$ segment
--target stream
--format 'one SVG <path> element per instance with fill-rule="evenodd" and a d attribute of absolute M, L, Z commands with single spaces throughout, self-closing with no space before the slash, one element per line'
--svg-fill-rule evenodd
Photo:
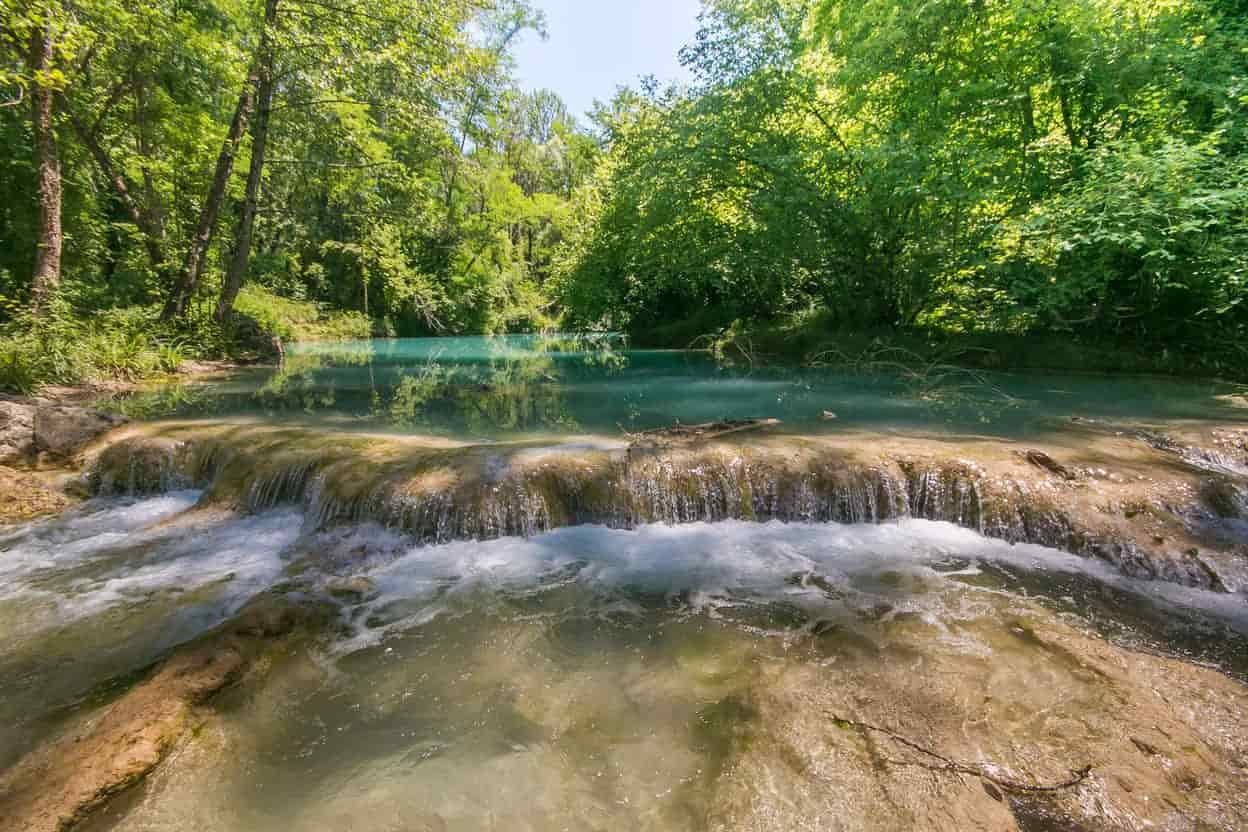
<path fill-rule="evenodd" d="M 701 354 L 635 351 L 613 337 L 558 336 L 297 345 L 280 369 L 251 368 L 212 381 L 169 385 L 109 404 L 135 421 L 98 449 L 86 476 L 99 494 L 58 516 L 0 530 L 0 770 L 22 771 L 27 756 L 89 731 L 168 659 L 232 622 L 259 597 L 316 607 L 324 618 L 292 636 L 266 636 L 254 662 L 205 704 L 137 787 L 93 804 L 70 824 L 93 830 L 704 830 L 1248 829 L 1248 569 L 1248 446 L 1237 445 L 1248 416 L 1233 387 L 1207 382 L 988 374 L 942 368 L 725 369 Z M 781 425 L 708 442 L 635 441 L 644 430 L 766 416 Z M 1033 447 L 1064 461 L 1063 477 L 1027 461 Z"/>

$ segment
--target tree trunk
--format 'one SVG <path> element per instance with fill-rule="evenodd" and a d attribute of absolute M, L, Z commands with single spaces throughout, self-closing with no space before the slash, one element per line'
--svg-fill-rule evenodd
<path fill-rule="evenodd" d="M 246 277 L 249 263 L 255 217 L 257 212 L 259 191 L 262 179 L 274 83 L 273 79 L 274 51 L 270 32 L 276 24 L 278 0 L 266 0 L 265 22 L 261 40 L 260 67 L 256 91 L 257 113 L 252 129 L 251 159 L 243 206 L 236 236 L 234 253 L 214 316 L 218 322 L 225 323 L 231 316 L 234 303 Z"/>
<path fill-rule="evenodd" d="M 1033 173 L 1033 146 L 1037 135 L 1036 130 L 1034 101 L 1030 86 L 1024 90 L 1022 101 L 1022 125 L 1021 148 L 1023 179 L 1029 195 L 1034 195 L 1035 189 L 1035 177 Z"/>
<path fill-rule="evenodd" d="M 54 92 L 47 83 L 46 75 L 51 67 L 53 45 L 50 21 L 45 20 L 32 34 L 29 65 L 35 78 L 32 84 L 32 118 L 39 212 L 36 255 L 32 281 L 32 308 L 36 315 L 44 314 L 59 288 L 63 239 L 61 222 L 62 202 L 62 186 L 59 150 L 54 121 Z"/>
<path fill-rule="evenodd" d="M 69 119 L 74 129 L 94 159 L 112 188 L 116 197 L 129 218 L 144 235 L 145 246 L 153 269 L 159 274 L 166 263 L 164 253 L 157 230 L 133 197 L 128 183 L 112 163 L 111 159 L 96 137 L 77 116 L 70 112 Z"/>
<path fill-rule="evenodd" d="M 211 186 L 204 203 L 195 233 L 191 240 L 181 273 L 162 312 L 162 319 L 167 320 L 183 315 L 197 287 L 202 274 L 205 258 L 215 232 L 218 218 L 240 142 L 253 106 L 258 72 L 254 67 L 246 81 L 219 156 Z"/>

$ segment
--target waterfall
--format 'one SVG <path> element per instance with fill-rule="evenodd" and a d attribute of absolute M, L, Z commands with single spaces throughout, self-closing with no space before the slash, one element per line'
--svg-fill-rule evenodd
<path fill-rule="evenodd" d="M 964 459 L 896 456 L 866 465 L 833 448 L 722 445 L 632 453 L 622 449 L 549 452 L 529 446 L 476 446 L 448 449 L 377 440 L 346 440 L 297 432 L 236 429 L 230 433 L 186 438 L 130 438 L 107 448 L 96 462 L 92 480 L 99 493 L 152 493 L 191 486 L 205 490 L 204 501 L 256 512 L 282 504 L 302 505 L 309 529 L 372 521 L 426 543 L 534 535 L 563 526 L 594 524 L 623 529 L 651 523 L 680 524 L 731 520 L 876 524 L 907 517 L 949 522 L 1010 543 L 1035 543 L 1111 562 L 1128 575 L 1225 590 L 1218 572 L 1195 552 L 1143 546 L 1055 492 L 1040 476 L 1028 479 L 990 471 L 977 462 Z M 1227 498 L 1242 506 L 1242 489 Z"/>

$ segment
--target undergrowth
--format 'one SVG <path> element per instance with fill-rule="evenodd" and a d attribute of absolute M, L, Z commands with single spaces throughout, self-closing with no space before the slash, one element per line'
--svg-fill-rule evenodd
<path fill-rule="evenodd" d="M 8 321 L 0 326 L 0 390 L 27 394 L 47 385 L 81 386 L 136 381 L 174 374 L 188 360 L 253 361 L 274 353 L 279 341 L 363 338 L 371 334 L 369 319 L 355 313 L 324 314 L 315 304 L 288 300 L 251 286 L 239 296 L 236 313 L 227 325 L 215 323 L 207 309 L 193 308 L 185 318 L 174 322 L 161 321 L 157 305 L 121 308 L 91 313 L 60 302 L 38 318 L 14 309 Z"/>
<path fill-rule="evenodd" d="M 705 349 L 726 363 L 748 366 L 775 364 L 832 366 L 851 371 L 871 369 L 916 372 L 929 376 L 940 375 L 942 370 L 1023 371 L 1154 374 L 1215 378 L 1239 383 L 1248 380 L 1248 344 L 1231 341 L 1168 346 L 1135 340 L 1099 339 L 1051 333 L 953 332 L 930 327 L 847 330 L 836 326 L 830 315 L 798 315 L 767 322 L 734 321 L 692 341 L 668 342 L 637 338 L 647 346 Z"/>

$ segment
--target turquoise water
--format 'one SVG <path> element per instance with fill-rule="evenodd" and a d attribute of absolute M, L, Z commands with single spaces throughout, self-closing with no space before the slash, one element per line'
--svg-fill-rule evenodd
<path fill-rule="evenodd" d="M 292 346 L 280 368 L 252 368 L 209 383 L 166 387 L 124 403 L 124 410 L 141 417 L 250 418 L 402 433 L 432 433 L 460 438 L 486 439 L 632 431 L 729 419 L 777 417 L 790 429 L 808 432 L 856 429 L 963 432 L 1007 436 L 1029 436 L 1059 429 L 1073 418 L 1145 425 L 1189 420 L 1248 421 L 1248 408 L 1236 405 L 1231 385 L 1142 377 L 994 374 L 939 367 L 908 369 L 882 362 L 855 372 L 834 368 L 758 368 L 720 365 L 706 353 L 628 349 L 621 339 L 608 336 L 507 336 L 363 341 Z"/>

